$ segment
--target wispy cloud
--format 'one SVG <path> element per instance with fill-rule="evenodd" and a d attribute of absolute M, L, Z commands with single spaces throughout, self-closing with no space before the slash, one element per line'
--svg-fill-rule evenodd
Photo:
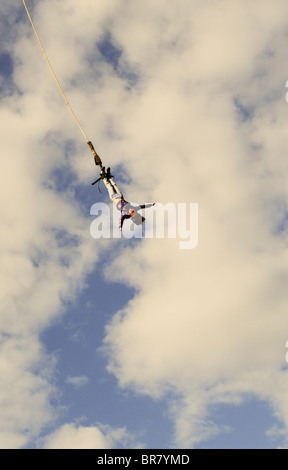
<path fill-rule="evenodd" d="M 88 384 L 89 382 L 89 378 L 86 376 L 70 377 L 69 375 L 66 380 L 67 383 L 74 386 L 74 387 L 79 388 L 84 386 Z"/>

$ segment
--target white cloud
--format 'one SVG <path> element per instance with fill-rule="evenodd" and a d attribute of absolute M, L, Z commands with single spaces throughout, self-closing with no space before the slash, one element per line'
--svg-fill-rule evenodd
<path fill-rule="evenodd" d="M 73 423 L 69 423 L 62 426 L 56 431 L 50 435 L 46 436 L 44 440 L 41 443 L 41 448 L 46 449 L 110 449 L 120 442 L 126 446 L 130 442 L 135 440 L 128 434 L 124 428 L 111 428 L 107 426 L 92 426 L 88 427 L 82 426 L 78 426 Z"/>
<path fill-rule="evenodd" d="M 18 39 L 12 29 L 9 46 L 15 59 L 13 77 L 20 93 L 2 98 L 1 106 L 2 137 L 1 142 L 1 186 L 2 196 L 0 206 L 2 228 L 0 253 L 1 259 L 1 355 L 0 359 L 2 380 L 0 406 L 0 421 L 1 447 L 21 447 L 38 435 L 45 426 L 57 417 L 58 410 L 49 405 L 56 392 L 52 379 L 55 364 L 53 357 L 47 356 L 39 335 L 55 321 L 60 318 L 68 301 L 73 301 L 84 284 L 86 275 L 92 268 L 98 256 L 98 248 L 90 237 L 87 219 L 75 202 L 72 188 L 61 187 L 57 192 L 50 172 L 56 168 L 68 166 L 64 152 L 64 145 L 58 144 L 50 137 L 61 127 L 57 117 L 57 103 L 53 109 L 49 104 L 49 82 L 42 56 L 35 57 L 38 51 L 34 37 L 26 39 L 29 29 L 20 25 Z M 9 11 L 11 24 L 15 19 L 17 8 Z"/>
<path fill-rule="evenodd" d="M 116 315 L 107 330 L 106 345 L 109 356 L 109 368 L 118 378 L 120 385 L 156 397 L 164 397 L 168 389 L 176 400 L 168 404 L 175 427 L 175 442 L 179 445 L 194 445 L 218 430 L 208 414 L 209 405 L 226 401 L 236 403 L 247 393 L 270 402 L 277 417 L 288 427 L 286 399 L 287 373 L 282 369 L 285 357 L 287 294 L 287 252 L 286 231 L 275 235 L 275 229 L 284 219 L 287 205 L 286 118 L 288 109 L 285 100 L 287 41 L 285 34 L 286 2 L 256 1 L 252 3 L 220 1 L 215 5 L 211 2 L 185 1 L 174 5 L 164 0 L 140 3 L 108 1 L 102 2 L 67 0 L 38 2 L 33 11 L 46 50 L 74 109 L 89 136 L 110 166 L 123 163 L 133 183 L 124 187 L 128 198 L 140 202 L 150 200 L 199 202 L 199 244 L 196 250 L 182 252 L 173 240 L 148 240 L 133 250 L 129 247 L 107 270 L 108 275 L 140 289 L 123 313 Z M 6 385 L 1 389 L 0 414 L 6 418 L 0 422 L 1 443 L 8 447 L 22 447 L 58 414 L 50 405 L 53 358 L 46 358 L 38 334 L 60 316 L 67 301 L 76 297 L 98 257 L 99 244 L 90 238 L 87 219 L 75 202 L 73 188 L 57 190 L 50 171 L 68 166 L 80 182 L 88 182 L 94 168 L 81 136 L 58 91 L 27 21 L 10 33 L 9 49 L 13 54 L 15 68 L 13 78 L 19 92 L 2 100 L 1 179 L 1 253 L 2 345 L 0 362 Z M 114 438 L 95 427 L 83 427 L 67 424 L 46 439 L 45 446 L 111 446 Z M 105 61 L 100 62 L 96 44 L 108 28 L 116 45 L 124 49 L 119 64 L 137 72 L 138 80 L 133 90 Z M 235 98 L 252 113 L 250 119 L 243 123 L 235 105 Z M 17 11 L 10 5 L 0 7 L 13 25 Z M 64 142 L 75 138 L 75 150 L 65 157 Z M 43 375 L 38 371 L 44 360 L 49 364 Z M 33 409 L 26 404 L 36 397 Z"/>
<path fill-rule="evenodd" d="M 186 253 L 180 252 L 172 241 L 147 240 L 133 251 L 129 247 L 107 270 L 107 275 L 136 287 L 140 291 L 126 308 L 115 317 L 107 329 L 106 344 L 109 360 L 109 371 L 117 375 L 120 385 L 156 397 L 164 397 L 167 391 L 175 394 L 171 415 L 175 421 L 175 444 L 193 446 L 217 431 L 209 416 L 209 406 L 253 395 L 272 404 L 275 415 L 287 426 L 287 407 L 283 399 L 287 385 L 287 373 L 282 369 L 285 363 L 287 292 L 287 235 L 276 233 L 276 227 L 287 214 L 286 162 L 287 140 L 284 134 L 287 112 L 284 96 L 286 77 L 283 67 L 285 36 L 284 3 L 279 1 L 277 14 L 268 2 L 254 3 L 252 7 L 239 2 L 221 2 L 222 9 L 207 2 L 203 7 L 197 2 L 191 2 L 186 6 L 186 18 L 176 15 L 179 43 L 179 55 L 173 55 L 161 42 L 161 30 L 155 26 L 167 14 L 153 10 L 157 20 L 151 22 L 147 42 L 156 37 L 158 41 L 149 50 L 141 49 L 143 63 L 150 61 L 147 82 L 135 109 L 132 102 L 123 124 L 129 132 L 131 153 L 136 152 L 137 169 L 131 167 L 136 179 L 145 173 L 145 165 L 153 168 L 154 190 L 144 183 L 153 200 L 199 202 L 199 243 L 196 250 Z M 234 103 L 235 96 L 254 111 L 247 121 L 239 114 Z M 120 20 L 117 40 L 126 36 L 126 52 L 134 57 L 135 41 L 131 46 Z M 129 24 L 136 25 L 139 18 L 134 9 L 134 18 Z M 137 190 L 137 179 L 131 196 L 134 201 Z"/>
<path fill-rule="evenodd" d="M 38 338 L 31 329 L 27 332 L 11 332 L 13 324 L 21 324 L 21 317 L 16 303 L 9 299 L 1 305 L 1 319 L 3 319 L 0 338 L 0 374 L 1 378 L 0 403 L 1 418 L 0 433 L 0 445 L 1 449 L 18 448 L 24 446 L 31 437 L 38 434 L 41 430 L 43 423 L 47 424 L 54 420 L 55 412 L 50 405 L 50 400 L 55 397 L 55 390 L 51 382 L 51 376 L 54 366 L 53 359 L 46 356 L 42 346 Z"/>

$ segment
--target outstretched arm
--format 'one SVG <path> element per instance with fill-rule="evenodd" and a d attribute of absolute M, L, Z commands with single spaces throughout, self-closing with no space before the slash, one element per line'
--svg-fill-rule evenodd
<path fill-rule="evenodd" d="M 151 207 L 155 205 L 155 203 L 149 203 L 145 204 L 139 205 L 135 207 L 132 208 L 137 211 L 138 210 Z"/>
<path fill-rule="evenodd" d="M 131 215 L 124 214 L 124 216 L 123 214 L 120 218 L 119 225 L 119 230 L 122 231 L 124 220 L 127 219 L 131 218 Z"/>

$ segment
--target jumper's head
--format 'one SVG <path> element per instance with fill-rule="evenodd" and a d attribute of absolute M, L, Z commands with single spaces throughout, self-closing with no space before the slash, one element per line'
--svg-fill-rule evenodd
<path fill-rule="evenodd" d="M 132 209 L 129 209 L 129 213 L 131 217 L 132 216 L 135 214 L 135 211 Z"/>

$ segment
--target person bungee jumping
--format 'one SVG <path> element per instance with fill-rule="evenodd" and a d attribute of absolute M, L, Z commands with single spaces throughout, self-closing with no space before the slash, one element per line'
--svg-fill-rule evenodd
<path fill-rule="evenodd" d="M 144 223 L 145 219 L 138 211 L 142 209 L 151 207 L 155 205 L 155 203 L 151 203 L 138 205 L 133 205 L 129 202 L 125 200 L 122 193 L 115 182 L 110 172 L 110 168 L 107 168 L 107 171 L 105 171 L 105 167 L 103 167 L 100 172 L 100 179 L 102 179 L 108 191 L 109 196 L 111 201 L 115 204 L 117 208 L 121 213 L 119 221 L 119 230 L 122 231 L 124 221 L 127 219 L 131 219 L 136 225 L 140 225 Z"/>
<path fill-rule="evenodd" d="M 104 168 L 101 159 L 97 153 L 92 143 L 88 138 L 84 130 L 71 107 L 69 102 L 58 80 L 42 44 L 26 4 L 25 0 L 22 0 L 27 14 L 30 21 L 36 37 L 52 74 L 67 105 L 73 117 L 84 137 L 93 155 L 94 159 L 95 165 L 100 167 L 100 178 L 99 178 L 91 184 L 93 185 L 102 179 L 108 191 L 110 198 L 117 208 L 121 213 L 119 225 L 119 230 L 122 231 L 124 220 L 130 218 L 136 225 L 140 225 L 145 222 L 145 218 L 138 213 L 139 210 L 150 207 L 155 205 L 155 203 L 145 204 L 134 206 L 129 202 L 125 200 L 121 192 L 117 186 L 110 172 L 110 168 L 107 168 L 107 173 Z"/>

